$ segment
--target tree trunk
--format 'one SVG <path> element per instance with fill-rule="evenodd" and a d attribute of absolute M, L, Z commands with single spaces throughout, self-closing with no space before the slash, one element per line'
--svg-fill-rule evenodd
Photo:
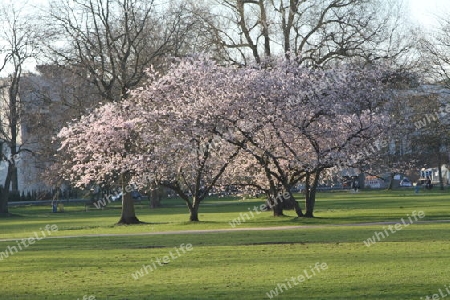
<path fill-rule="evenodd" d="M 197 201 L 194 197 L 193 202 L 193 204 L 188 204 L 188 206 L 190 214 L 189 221 L 198 222 L 199 222 L 198 213 L 200 201 Z"/>
<path fill-rule="evenodd" d="M 313 217 L 313 212 L 314 206 L 312 205 L 311 198 L 311 187 L 310 183 L 311 175 L 309 174 L 307 174 L 305 180 L 305 215 L 303 216 L 308 217 Z"/>
<path fill-rule="evenodd" d="M 7 175 L 4 182 L 3 189 L 1 190 L 0 201 L 0 215 L 9 215 L 8 203 L 9 193 L 11 182 L 14 172 L 13 172 L 15 167 L 10 163 L 8 165 L 7 171 Z"/>
<path fill-rule="evenodd" d="M 122 214 L 120 219 L 117 224 L 137 224 L 141 223 L 139 219 L 137 218 L 135 214 L 134 201 L 130 192 L 124 192 L 127 190 L 125 184 L 129 184 L 129 182 L 127 174 L 123 174 L 122 177 Z"/>
<path fill-rule="evenodd" d="M 306 198 L 306 202 L 305 200 L 306 206 L 306 211 L 304 216 L 309 218 L 313 218 L 314 216 L 313 211 L 314 213 L 315 202 L 316 190 L 313 188 L 307 193 Z"/>
<path fill-rule="evenodd" d="M 293 196 L 288 187 L 286 187 L 282 190 L 277 190 L 277 193 L 274 195 L 269 195 L 267 202 L 269 208 L 273 210 L 273 216 L 275 217 L 284 216 L 283 209 L 293 209 L 296 213 L 298 217 L 304 216 L 299 204 Z"/>
<path fill-rule="evenodd" d="M 296 213 L 298 217 L 303 217 L 304 215 L 300 206 L 298 202 L 292 194 L 290 185 L 284 183 L 283 186 L 283 190 L 278 194 L 280 198 L 280 194 L 281 195 L 283 203 L 284 203 L 283 208 L 286 209 L 293 209 Z"/>
<path fill-rule="evenodd" d="M 17 167 L 15 167 L 12 172 L 13 172 L 12 174 L 11 183 L 11 187 L 12 191 L 17 191 L 19 190 L 18 179 L 18 174 Z"/>
<path fill-rule="evenodd" d="M 311 196 L 311 193 L 309 192 L 307 192 L 305 196 L 305 207 L 306 211 L 304 216 L 309 218 L 313 218 L 314 217 L 313 213 L 314 209 L 314 201 Z"/>
<path fill-rule="evenodd" d="M 122 214 L 118 224 L 137 224 L 141 223 L 135 214 L 134 201 L 130 193 L 124 193 L 122 196 Z"/>
<path fill-rule="evenodd" d="M 284 206 L 283 200 L 281 197 L 282 194 L 280 193 L 274 193 L 274 195 L 272 195 L 269 193 L 265 195 L 267 195 L 267 205 L 273 212 L 273 216 L 275 217 L 284 216 L 283 210 Z"/>
<path fill-rule="evenodd" d="M 290 196 L 289 200 L 292 204 L 295 211 L 298 217 L 303 217 L 304 215 L 300 206 L 298 202 L 293 196 L 291 192 L 289 191 Z"/>
<path fill-rule="evenodd" d="M 284 216 L 283 209 L 283 203 L 280 203 L 278 202 L 274 204 L 272 203 L 273 216 L 276 217 Z"/>
<path fill-rule="evenodd" d="M 6 191 L 6 189 L 2 189 L 1 191 L 0 200 L 0 215 L 9 215 L 8 204 L 8 200 L 9 192 Z"/>
<path fill-rule="evenodd" d="M 314 216 L 315 201 L 317 188 L 319 181 L 321 170 L 316 170 L 318 171 L 315 171 L 314 177 L 312 185 L 310 185 L 310 175 L 306 175 L 306 179 L 305 190 L 306 188 L 305 201 L 306 211 L 304 216 L 309 218 L 313 218 Z"/>

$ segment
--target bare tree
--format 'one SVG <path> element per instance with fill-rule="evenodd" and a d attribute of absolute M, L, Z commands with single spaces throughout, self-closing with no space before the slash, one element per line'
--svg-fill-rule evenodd
<path fill-rule="evenodd" d="M 168 12 L 154 1 L 134 0 L 81 0 L 77 1 L 67 0 L 62 1 L 58 0 L 51 2 L 48 31 L 49 43 L 46 43 L 52 54 L 55 63 L 78 68 L 86 72 L 102 98 L 107 101 L 116 101 L 126 96 L 129 90 L 138 86 L 145 76 L 145 69 L 160 62 L 166 56 L 172 55 L 188 43 L 187 39 L 192 25 L 182 6 L 172 6 Z"/>
<path fill-rule="evenodd" d="M 67 105 L 80 105 L 79 113 L 73 110 L 70 119 L 79 117 L 89 108 L 96 105 L 100 102 L 116 102 L 128 96 L 128 91 L 140 86 L 146 79 L 146 70 L 152 65 L 159 69 L 164 67 L 166 58 L 174 56 L 184 56 L 194 51 L 203 51 L 195 46 L 202 44 L 193 42 L 197 31 L 202 30 L 201 23 L 193 15 L 192 10 L 188 9 L 184 1 L 171 1 L 166 6 L 154 0 L 56 0 L 51 2 L 48 20 L 47 39 L 44 44 L 49 51 L 49 61 L 66 69 L 63 74 L 69 71 L 80 78 L 74 82 L 89 82 L 96 92 L 90 90 L 84 99 L 88 99 L 91 103 L 73 101 L 77 99 L 77 93 L 73 93 Z M 124 207 L 130 207 L 134 204 L 132 198 L 125 195 L 123 202 L 123 213 L 125 217 L 131 219 L 135 218 L 134 209 L 125 211 Z M 61 93 L 60 98 L 65 94 Z"/>
<path fill-rule="evenodd" d="M 424 63 L 423 72 L 427 74 L 434 82 L 440 82 L 444 84 L 448 87 L 450 87 L 450 22 L 447 17 L 437 18 L 439 25 L 434 31 L 428 32 L 419 39 L 422 51 L 421 59 Z"/>
<path fill-rule="evenodd" d="M 228 52 L 229 60 L 242 64 L 254 60 L 259 63 L 275 55 L 283 55 L 287 58 L 296 58 L 301 63 L 314 66 L 321 66 L 342 60 L 359 60 L 371 62 L 380 58 L 391 59 L 397 59 L 399 55 L 407 51 L 409 44 L 403 39 L 399 29 L 399 24 L 403 22 L 401 18 L 403 12 L 401 2 L 389 2 L 374 0 L 225 0 L 216 0 L 217 5 L 211 7 L 211 13 L 218 17 L 218 21 L 209 23 L 216 36 L 216 45 L 222 45 L 223 49 Z"/>
<path fill-rule="evenodd" d="M 6 175 L 4 179 L 2 192 L 0 196 L 0 214 L 8 214 L 8 199 L 11 188 L 14 192 L 18 190 L 17 170 L 17 162 L 19 155 L 24 152 L 29 152 L 26 141 L 21 138 L 22 105 L 19 95 L 19 88 L 22 80 L 24 64 L 36 54 L 37 46 L 38 33 L 32 23 L 30 17 L 25 15 L 25 9 L 18 7 L 11 3 L 6 3 L 0 7 L 0 16 L 3 27 L 0 38 L 2 45 L 2 53 L 4 57 L 0 71 L 9 74 L 6 78 L 2 79 L 0 84 L 1 94 L 0 104 L 2 108 L 0 123 L 0 134 L 1 144 L 0 155 L 1 161 L 6 164 Z"/>

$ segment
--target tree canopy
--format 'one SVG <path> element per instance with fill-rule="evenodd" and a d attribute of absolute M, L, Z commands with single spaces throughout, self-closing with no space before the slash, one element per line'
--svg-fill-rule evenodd
<path fill-rule="evenodd" d="M 306 195 L 306 216 L 313 216 L 315 189 L 322 171 L 333 166 L 356 147 L 373 140 L 382 131 L 384 97 L 381 73 L 377 69 L 345 68 L 318 70 L 301 67 L 296 62 L 282 60 L 274 63 L 272 68 L 223 66 L 203 57 L 179 60 L 165 75 L 150 71 L 148 75 L 150 80 L 119 103 L 105 105 L 65 128 L 59 133 L 62 143 L 60 151 L 65 154 L 63 162 L 67 178 L 81 185 L 96 183 L 101 184 L 122 174 L 129 174 L 129 180 L 139 182 L 144 175 L 152 174 L 156 183 L 172 189 L 185 201 L 190 210 L 192 221 L 198 221 L 198 204 L 214 189 L 221 189 L 231 184 L 264 191 L 272 201 L 282 192 L 288 191 L 301 180 L 307 180 L 312 192 Z M 299 217 L 304 214 L 292 198 Z M 282 215 L 282 203 L 273 214 Z"/>

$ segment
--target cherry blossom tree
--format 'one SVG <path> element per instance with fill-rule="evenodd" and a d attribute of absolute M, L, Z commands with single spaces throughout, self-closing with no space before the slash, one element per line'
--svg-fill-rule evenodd
<path fill-rule="evenodd" d="M 382 131 L 383 119 L 380 109 L 385 100 L 381 72 L 374 70 L 345 67 L 329 70 L 315 70 L 301 67 L 290 62 L 277 63 L 271 68 L 259 70 L 253 80 L 251 97 L 245 97 L 246 104 L 236 112 L 223 115 L 224 122 L 234 127 L 234 131 L 246 137 L 245 143 L 240 145 L 251 159 L 242 159 L 235 168 L 229 169 L 238 172 L 243 182 L 266 192 L 275 216 L 282 215 L 284 207 L 291 207 L 295 209 L 298 216 L 313 217 L 316 190 L 322 171 L 333 167 L 363 145 L 375 139 Z M 306 210 L 304 214 L 289 190 L 300 182 L 305 182 L 305 202 Z M 240 127 L 238 120 L 247 120 L 253 122 L 252 126 Z M 240 141 L 229 140 L 238 146 Z"/>
<path fill-rule="evenodd" d="M 142 139 L 141 152 L 145 153 L 147 172 L 153 174 L 155 182 L 176 192 L 186 204 L 190 213 L 189 221 L 199 221 L 198 212 L 200 204 L 214 187 L 221 187 L 221 177 L 230 163 L 238 156 L 240 147 L 226 142 L 215 132 L 215 128 L 221 128 L 220 117 L 226 110 L 231 99 L 240 99 L 246 84 L 241 70 L 234 68 L 221 67 L 206 59 L 187 59 L 180 62 L 163 77 L 144 86 L 140 89 L 133 91 L 127 101 L 134 107 L 134 112 L 142 118 L 138 126 L 140 135 Z"/>
<path fill-rule="evenodd" d="M 217 116 L 224 111 L 221 107 L 225 107 L 228 99 L 238 98 L 243 84 L 241 76 L 233 76 L 238 70 L 219 67 L 207 60 L 188 60 L 184 61 L 160 78 L 158 73 L 149 71 L 149 80 L 143 87 L 132 92 L 127 99 L 115 104 L 106 104 L 80 120 L 63 129 L 58 136 L 62 141 L 60 152 L 66 156 L 60 169 L 66 179 L 80 186 L 87 186 L 93 183 L 103 184 L 107 182 L 120 180 L 125 185 L 133 182 L 141 186 L 153 188 L 159 184 L 175 191 L 185 202 L 189 209 L 191 221 L 199 221 L 198 212 L 200 204 L 218 182 L 221 175 L 229 164 L 239 153 L 239 148 L 229 143 L 225 143 L 213 132 L 213 128 L 219 126 Z M 124 197 L 121 223 L 138 223 L 131 204 L 127 205 L 127 197 Z M 152 177 L 151 183 L 145 180 Z"/>
<path fill-rule="evenodd" d="M 119 104 L 107 104 L 62 131 L 59 136 L 63 140 L 61 149 L 71 154 L 64 164 L 68 179 L 81 185 L 121 178 L 124 183 L 134 182 L 146 184 L 144 178 L 152 177 L 152 183 L 172 189 L 184 200 L 190 212 L 190 221 L 198 221 L 199 205 L 213 189 L 233 184 L 255 188 L 266 192 L 275 216 L 282 215 L 286 204 L 296 210 L 298 216 L 303 216 L 302 210 L 290 192 L 291 188 L 301 181 L 306 183 L 307 190 L 305 198 L 306 208 L 305 216 L 313 217 L 316 189 L 321 173 L 326 169 L 332 167 L 353 149 L 372 139 L 379 133 L 381 119 L 377 111 L 384 100 L 379 72 L 355 68 L 344 68 L 329 70 L 316 70 L 300 67 L 292 62 L 274 62 L 271 68 L 250 67 L 240 68 L 219 65 L 205 58 L 188 58 L 175 63 L 171 70 L 163 76 L 150 71 L 147 77 L 151 79 L 140 88 L 133 91 Z M 280 192 L 286 197 L 279 202 Z"/>
<path fill-rule="evenodd" d="M 126 186 L 130 185 L 133 175 L 141 169 L 140 165 L 143 161 L 142 156 L 137 150 L 138 136 L 135 129 L 138 119 L 130 119 L 129 108 L 125 103 L 108 103 L 96 109 L 88 115 L 62 129 L 58 135 L 62 145 L 58 150 L 61 157 L 60 164 L 57 165 L 59 176 L 79 187 L 89 187 L 93 185 L 110 185 L 114 183 L 122 187 L 122 216 L 118 223 L 131 224 L 140 222 L 135 215 L 134 204 L 130 194 L 125 192 Z"/>

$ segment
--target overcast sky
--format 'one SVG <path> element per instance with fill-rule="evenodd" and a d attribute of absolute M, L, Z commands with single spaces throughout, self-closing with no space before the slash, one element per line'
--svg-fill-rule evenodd
<path fill-rule="evenodd" d="M 450 0 L 406 0 L 406 3 L 409 4 L 412 16 L 411 16 L 413 20 L 416 20 L 423 25 L 432 26 L 435 21 L 437 15 L 442 16 L 446 12 L 450 11 Z"/>
<path fill-rule="evenodd" d="M 432 30 L 435 26 L 437 16 L 447 16 L 450 12 L 450 0 L 403 0 L 404 2 L 409 8 L 411 20 Z M 0 0 L 0 2 L 4 1 L 8 2 L 11 1 L 21 3 L 26 1 L 30 4 L 38 4 L 47 3 L 47 0 Z M 393 0 L 396 1 L 402 1 L 400 0 Z"/>
<path fill-rule="evenodd" d="M 433 23 L 433 20 L 436 14 L 441 15 L 445 12 L 450 12 L 450 0 L 403 0 L 406 4 L 410 6 L 411 12 L 413 19 L 418 21 L 423 24 L 429 25 Z M 47 3 L 47 0 L 26 0 L 28 3 L 36 3 L 34 4 L 43 3 Z M 24 0 L 15 0 L 17 2 L 21 2 L 26 1 Z M 14 0 L 0 0 L 0 1 L 14 1 Z M 402 1 L 400 0 L 394 0 L 397 1 Z"/>

